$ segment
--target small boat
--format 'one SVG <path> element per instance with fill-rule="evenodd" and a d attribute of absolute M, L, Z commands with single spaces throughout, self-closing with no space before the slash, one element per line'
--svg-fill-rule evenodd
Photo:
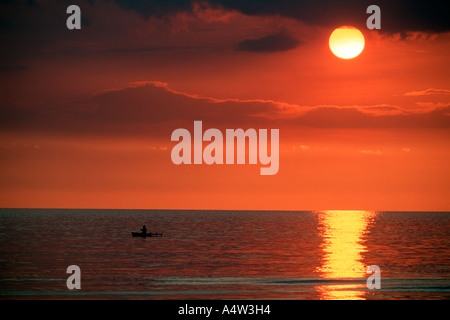
<path fill-rule="evenodd" d="M 162 237 L 162 233 L 155 233 L 149 232 L 151 233 L 136 232 L 132 232 L 132 236 L 135 237 L 144 237 L 142 238 L 151 237 Z"/>

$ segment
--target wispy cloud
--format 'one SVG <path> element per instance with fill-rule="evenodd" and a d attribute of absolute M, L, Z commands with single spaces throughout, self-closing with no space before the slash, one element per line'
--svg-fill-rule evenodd
<path fill-rule="evenodd" d="M 383 154 L 382 151 L 378 150 L 359 150 L 360 153 L 368 155 L 372 155 L 381 156 Z"/>
<path fill-rule="evenodd" d="M 407 96 L 420 96 L 439 95 L 450 95 L 450 90 L 446 89 L 441 89 L 429 88 L 429 89 L 417 91 L 413 91 L 405 93 L 404 95 Z"/>

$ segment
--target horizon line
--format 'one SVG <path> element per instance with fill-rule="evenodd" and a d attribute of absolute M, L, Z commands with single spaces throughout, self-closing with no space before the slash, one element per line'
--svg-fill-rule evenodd
<path fill-rule="evenodd" d="M 189 208 L 185 209 L 163 208 L 92 208 L 74 208 L 66 207 L 68 208 L 58 207 L 0 207 L 0 210 L 84 210 L 88 211 L 99 210 L 106 210 L 104 211 L 113 210 L 135 211 L 139 210 L 146 211 L 200 211 L 202 212 L 215 211 L 232 212 L 230 211 L 247 212 L 252 212 L 250 211 L 259 212 L 325 212 L 329 211 L 344 212 L 371 212 L 375 213 L 388 212 L 396 212 L 403 213 L 407 212 L 412 213 L 450 213 L 450 210 L 404 210 L 406 209 L 398 210 L 378 210 L 356 209 L 286 209 L 197 209 Z"/>

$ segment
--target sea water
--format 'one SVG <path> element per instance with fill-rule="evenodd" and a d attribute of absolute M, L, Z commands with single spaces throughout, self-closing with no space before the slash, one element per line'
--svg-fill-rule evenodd
<path fill-rule="evenodd" d="M 301 212 L 128 210 L 88 210 L 0 209 L 0 299 L 290 299 L 450 299 L 450 213 L 430 212 L 305 211 Z M 68 276 L 67 267 L 76 264 L 80 269 L 81 290 L 69 290 L 66 284 Z M 380 268 L 381 289 L 367 288 L 367 266 L 375 265 Z M 163 237 L 145 238 L 132 237 L 131 232 L 139 232 L 145 223 L 148 232 L 163 233 Z"/>

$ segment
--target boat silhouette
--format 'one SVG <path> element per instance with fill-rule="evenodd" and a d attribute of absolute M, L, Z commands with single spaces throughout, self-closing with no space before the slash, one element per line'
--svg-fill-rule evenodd
<path fill-rule="evenodd" d="M 142 238 L 151 237 L 162 237 L 162 233 L 155 233 L 149 232 L 151 233 L 137 232 L 132 232 L 132 236 L 135 237 L 144 237 Z"/>

